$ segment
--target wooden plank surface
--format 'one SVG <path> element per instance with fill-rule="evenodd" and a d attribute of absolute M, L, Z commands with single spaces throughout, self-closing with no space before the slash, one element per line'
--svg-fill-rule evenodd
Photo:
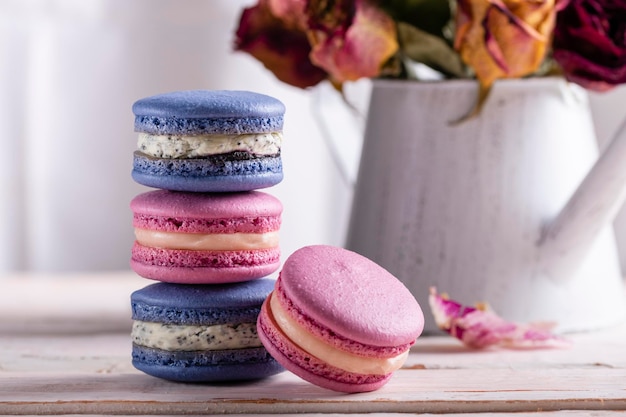
<path fill-rule="evenodd" d="M 223 384 L 186 384 L 169 382 L 148 376 L 134 369 L 130 362 L 129 322 L 126 310 L 129 291 L 144 281 L 123 280 L 123 276 L 113 277 L 107 286 L 97 280 L 83 283 L 74 280 L 54 291 L 65 291 L 65 303 L 52 302 L 56 310 L 48 314 L 44 293 L 32 297 L 34 284 L 3 286 L 37 301 L 39 313 L 28 313 L 23 321 L 15 308 L 0 307 L 0 414 L 113 414 L 136 415 L 161 414 L 225 414 L 326 413 L 330 414 L 363 413 L 521 413 L 548 412 L 552 414 L 578 416 L 591 411 L 599 415 L 614 415 L 611 411 L 626 410 L 626 325 L 587 333 L 570 335 L 573 347 L 563 350 L 503 350 L 471 351 L 447 336 L 420 337 L 405 365 L 384 388 L 375 392 L 349 395 L 331 392 L 307 383 L 287 372 L 261 381 Z M 81 306 L 71 305 L 72 296 L 91 290 Z M 3 290 L 0 304 L 10 297 Z M 27 304 L 13 300 L 15 307 Z M 32 332 L 19 327 L 27 324 Z M 111 320 L 109 326 L 98 323 Z"/>
<path fill-rule="evenodd" d="M 563 371 L 550 370 L 543 372 L 497 370 L 489 373 L 464 370 L 423 370 L 419 372 L 400 371 L 386 387 L 373 393 L 347 395 L 329 392 L 301 381 L 289 374 L 284 374 L 258 382 L 242 384 L 201 385 L 197 384 L 175 384 L 134 373 L 87 375 L 70 374 L 48 375 L 13 376 L 3 377 L 0 411 L 5 414 L 65 414 L 88 413 L 105 414 L 128 413 L 152 414 L 287 413 L 357 413 L 380 412 L 412 413 L 471 412 L 503 412 L 571 410 L 626 410 L 625 390 L 616 383 L 626 380 L 625 370 L 568 370 Z"/>
<path fill-rule="evenodd" d="M 159 414 L 282 413 L 356 413 L 385 412 L 404 413 L 519 412 L 566 410 L 626 410 L 626 368 L 624 343 L 606 343 L 604 351 L 589 335 L 578 337 L 570 350 L 476 352 L 466 350 L 447 337 L 431 337 L 420 339 L 405 367 L 381 390 L 371 393 L 348 395 L 330 392 L 307 383 L 287 372 L 261 381 L 233 384 L 185 384 L 168 382 L 145 375 L 135 370 L 130 363 L 130 344 L 128 334 L 111 334 L 60 336 L 14 336 L 0 341 L 0 414 Z M 597 333 L 599 339 L 613 340 L 612 334 Z"/>

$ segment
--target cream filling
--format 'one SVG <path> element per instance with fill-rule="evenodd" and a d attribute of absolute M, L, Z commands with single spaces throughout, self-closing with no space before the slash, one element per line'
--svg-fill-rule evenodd
<path fill-rule="evenodd" d="M 405 361 L 408 355 L 408 351 L 394 357 L 388 358 L 374 358 L 355 355 L 338 349 L 326 343 L 312 335 L 298 323 L 290 317 L 280 304 L 277 298 L 272 293 L 269 300 L 272 313 L 276 322 L 285 335 L 293 342 L 309 353 L 330 365 L 345 371 L 363 374 L 386 375 L 400 368 Z"/>
<path fill-rule="evenodd" d="M 135 228 L 135 235 L 137 240 L 142 246 L 155 247 L 167 249 L 192 250 L 251 250 L 273 248 L 279 246 L 279 232 L 277 231 L 262 233 L 229 233 L 205 234 L 167 232 Z"/>
<path fill-rule="evenodd" d="M 239 151 L 247 152 L 258 155 L 274 155 L 280 153 L 282 141 L 282 132 L 235 135 L 207 135 L 189 136 L 167 135 L 154 135 L 143 132 L 139 134 L 137 147 L 140 151 L 148 155 L 159 158 L 196 158 Z"/>
<path fill-rule="evenodd" d="M 262 345 L 257 334 L 256 323 L 228 324 L 207 326 L 197 325 L 176 325 L 141 321 L 135 320 L 132 325 L 131 340 L 137 345 L 169 351 L 225 350 L 258 347 Z"/>

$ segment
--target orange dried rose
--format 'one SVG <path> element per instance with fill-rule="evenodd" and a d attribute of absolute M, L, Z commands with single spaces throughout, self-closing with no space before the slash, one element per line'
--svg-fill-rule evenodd
<path fill-rule="evenodd" d="M 454 46 L 459 52 L 463 61 L 474 70 L 484 93 L 499 78 L 516 78 L 530 74 L 537 70 L 546 55 L 555 23 L 558 0 L 458 0 L 456 19 L 457 28 Z"/>

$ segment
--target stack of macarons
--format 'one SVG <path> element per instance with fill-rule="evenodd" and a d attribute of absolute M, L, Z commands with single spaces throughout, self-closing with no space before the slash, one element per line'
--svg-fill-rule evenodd
<path fill-rule="evenodd" d="M 136 196 L 131 203 L 136 239 L 132 250 L 131 267 L 139 276 L 159 281 L 131 294 L 133 328 L 131 333 L 133 365 L 151 376 L 185 382 L 198 382 L 257 379 L 287 370 L 320 387 L 343 392 L 372 391 L 385 385 L 406 359 L 409 349 L 423 329 L 423 311 L 406 287 L 384 269 L 363 256 L 341 248 L 320 245 L 301 248 L 287 258 L 276 281 L 268 277 L 280 268 L 279 232 L 283 205 L 278 199 L 258 189 L 270 187 L 282 180 L 281 148 L 284 107 L 280 101 L 264 95 L 238 91 L 182 91 L 145 98 L 134 103 L 135 130 L 139 132 L 138 150 L 134 153 L 133 180 L 156 189 Z"/>
<path fill-rule="evenodd" d="M 265 95 L 243 91 L 194 90 L 173 92 L 144 98 L 134 103 L 135 129 L 139 134 L 138 148 L 134 155 L 132 177 L 137 183 L 158 189 L 138 195 L 131 203 L 136 240 L 132 248 L 131 267 L 139 276 L 159 282 L 136 291 L 131 296 L 133 327 L 131 335 L 133 366 L 147 374 L 170 380 L 194 382 L 258 379 L 284 370 L 264 347 L 257 333 L 256 323 L 262 304 L 274 287 L 275 281 L 268 277 L 280 267 L 279 233 L 282 210 L 282 203 L 270 194 L 258 190 L 278 184 L 283 178 L 280 152 L 285 107 L 279 100 Z"/>

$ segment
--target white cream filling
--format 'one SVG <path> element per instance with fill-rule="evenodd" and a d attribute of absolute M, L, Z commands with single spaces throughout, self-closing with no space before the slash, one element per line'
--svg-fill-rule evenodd
<path fill-rule="evenodd" d="M 137 240 L 142 246 L 155 247 L 167 249 L 192 250 L 251 250 L 273 248 L 279 246 L 279 232 L 277 231 L 262 233 L 229 233 L 205 234 L 167 232 L 135 228 L 135 235 Z"/>
<path fill-rule="evenodd" d="M 208 135 L 188 136 L 166 135 L 154 135 L 143 132 L 139 134 L 137 147 L 140 151 L 148 155 L 159 158 L 196 158 L 228 153 L 236 151 L 243 151 L 258 155 L 274 155 L 280 152 L 282 141 L 282 132 L 235 135 Z"/>
<path fill-rule="evenodd" d="M 149 322 L 135 320 L 132 327 L 131 336 L 133 343 L 142 346 L 170 351 L 222 350 L 258 347 L 262 345 L 257 334 L 256 323 L 228 324 L 207 326 L 195 325 L 180 325 Z"/>
<path fill-rule="evenodd" d="M 269 302 L 272 314 L 276 322 L 284 334 L 293 342 L 297 344 L 300 348 L 330 365 L 345 371 L 363 374 L 386 375 L 400 368 L 404 363 L 408 355 L 408 351 L 394 357 L 388 358 L 374 358 L 355 355 L 345 351 L 340 350 L 328 344 L 312 335 L 298 323 L 290 317 L 280 304 L 277 298 L 271 293 Z"/>

